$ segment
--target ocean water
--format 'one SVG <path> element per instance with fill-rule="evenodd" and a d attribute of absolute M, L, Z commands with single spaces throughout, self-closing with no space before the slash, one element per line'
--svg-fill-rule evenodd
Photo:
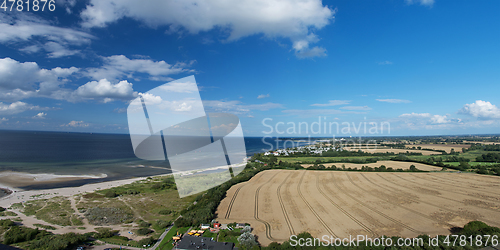
<path fill-rule="evenodd" d="M 68 183 L 59 183 L 39 185 L 33 185 L 22 187 L 24 189 L 38 189 L 82 185 L 88 183 L 105 181 L 170 173 L 170 167 L 166 161 L 146 161 L 138 158 L 134 155 L 129 134 L 67 133 L 59 132 L 21 131 L 0 131 L 0 172 L 7 171 L 38 173 L 81 175 L 99 175 L 106 174 L 107 178 L 81 180 Z M 275 138 L 245 137 L 245 144 L 248 156 L 261 152 L 286 147 L 290 147 L 307 144 L 308 142 L 299 143 L 295 140 L 282 141 Z"/>

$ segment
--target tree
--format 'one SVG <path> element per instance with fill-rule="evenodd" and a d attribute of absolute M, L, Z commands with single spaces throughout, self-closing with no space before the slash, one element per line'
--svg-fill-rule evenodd
<path fill-rule="evenodd" d="M 246 226 L 240 231 L 243 233 L 248 233 L 246 232 L 250 233 L 252 230 L 252 228 L 250 226 Z"/>
<path fill-rule="evenodd" d="M 416 166 L 412 164 L 409 169 L 411 169 L 409 170 L 413 172 L 417 170 Z"/>
<path fill-rule="evenodd" d="M 255 239 L 255 236 L 252 234 L 248 232 L 244 232 L 246 233 L 241 234 L 237 239 L 241 247 L 242 246 L 244 248 L 249 249 L 253 247 L 254 246 L 258 245 L 258 244 Z"/>

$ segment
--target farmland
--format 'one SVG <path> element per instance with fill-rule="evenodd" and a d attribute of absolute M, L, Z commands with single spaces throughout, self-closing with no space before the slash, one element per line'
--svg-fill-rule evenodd
<path fill-rule="evenodd" d="M 442 150 L 448 153 L 450 153 L 452 149 L 457 152 L 459 152 L 463 149 L 461 148 L 469 148 L 470 146 L 471 145 L 453 144 L 414 144 L 412 145 L 406 145 L 407 148 L 420 147 L 423 149 Z"/>
<path fill-rule="evenodd" d="M 366 147 L 362 146 L 364 147 L 346 147 L 343 149 L 351 151 L 356 151 L 360 150 L 364 152 L 373 153 L 386 153 L 386 152 L 398 154 L 401 153 L 408 153 L 406 152 L 413 153 L 420 153 L 423 155 L 436 155 L 441 154 L 440 152 L 425 150 L 402 149 L 387 148 L 381 147 L 374 147 L 370 148 Z M 451 152 L 451 148 L 449 148 L 450 150 Z"/>
<path fill-rule="evenodd" d="M 317 237 L 324 235 L 342 237 L 361 234 L 374 237 L 383 235 L 392 236 L 414 237 L 423 234 L 449 234 L 451 228 L 464 226 L 469 221 L 480 220 L 492 226 L 500 227 L 500 194 L 496 191 L 500 185 L 500 177 L 461 173 L 391 173 L 295 170 L 267 170 L 258 174 L 249 181 L 237 184 L 231 187 L 219 206 L 217 212 L 218 216 L 217 220 L 223 223 L 238 222 L 246 222 L 251 224 L 261 244 L 267 245 L 273 241 L 282 242 L 288 239 L 290 235 L 306 231 Z"/>
<path fill-rule="evenodd" d="M 362 164 L 350 163 L 328 163 L 322 164 L 329 169 L 333 164 L 338 168 L 342 168 L 349 169 L 347 168 L 355 169 L 359 169 L 363 166 L 371 167 L 373 168 L 382 166 L 386 166 L 386 168 L 400 169 L 406 170 L 410 169 L 410 166 L 413 165 L 419 170 L 428 171 L 440 171 L 441 168 L 425 164 L 409 162 L 391 161 L 378 161 L 375 163 L 366 163 Z M 311 164 L 302 164 L 302 167 L 307 168 L 313 165 Z"/>

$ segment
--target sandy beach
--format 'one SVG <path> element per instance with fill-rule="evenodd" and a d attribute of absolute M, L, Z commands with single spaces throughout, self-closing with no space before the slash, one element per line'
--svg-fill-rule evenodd
<path fill-rule="evenodd" d="M 57 196 L 64 196 L 69 197 L 77 194 L 93 192 L 97 190 L 110 188 L 118 186 L 126 185 L 145 178 L 146 177 L 142 177 L 120 180 L 87 184 L 77 187 L 71 187 L 36 190 L 29 190 L 25 191 L 15 187 L 8 185 L 8 183 L 16 184 L 22 182 L 32 183 L 35 182 L 51 182 L 68 181 L 80 179 L 92 178 L 88 176 L 69 176 L 71 175 L 62 176 L 58 175 L 42 174 L 44 179 L 35 179 L 39 174 L 16 173 L 12 173 L 7 176 L 2 176 L 0 173 L 0 187 L 10 189 L 14 192 L 7 196 L 0 198 L 0 206 L 6 208 L 10 207 L 12 204 L 26 201 L 36 199 L 35 197 L 46 198 L 51 198 Z M 93 177 L 98 179 L 99 177 Z"/>
<path fill-rule="evenodd" d="M 77 194 L 88 193 L 98 190 L 111 188 L 128 184 L 145 179 L 148 177 L 139 177 L 120 180 L 108 181 L 95 183 L 91 183 L 80 186 L 32 190 L 23 190 L 17 187 L 20 187 L 32 184 L 44 184 L 73 181 L 74 180 L 91 179 L 106 178 L 106 174 L 96 175 L 67 175 L 45 174 L 36 174 L 8 171 L 0 172 L 0 188 L 8 189 L 13 191 L 13 193 L 9 195 L 0 198 L 0 206 L 6 208 L 10 207 L 13 204 L 39 198 L 50 198 L 60 196 L 70 197 Z M 228 166 L 220 166 L 211 168 L 185 171 L 180 171 L 172 174 L 181 176 L 228 168 Z M 241 167 L 246 165 L 246 161 L 242 163 L 231 165 L 233 167 Z M 173 175 L 171 174 L 155 175 L 156 176 L 164 176 Z"/>

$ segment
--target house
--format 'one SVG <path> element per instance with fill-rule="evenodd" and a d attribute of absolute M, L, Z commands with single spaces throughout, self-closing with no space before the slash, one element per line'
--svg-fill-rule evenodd
<path fill-rule="evenodd" d="M 214 228 L 218 228 L 222 225 L 219 223 L 214 223 L 213 226 Z"/>
<path fill-rule="evenodd" d="M 247 225 L 244 223 L 237 223 L 235 227 L 236 228 L 243 228 Z"/>
<path fill-rule="evenodd" d="M 210 227 L 210 225 L 208 224 L 201 224 L 200 228 L 203 230 L 209 229 Z"/>
<path fill-rule="evenodd" d="M 234 248 L 234 243 L 228 242 L 217 242 L 208 237 L 196 237 L 187 235 L 183 237 L 181 241 L 179 241 L 175 249 L 183 250 L 200 249 L 204 249 L 225 250 L 233 250 Z"/>

